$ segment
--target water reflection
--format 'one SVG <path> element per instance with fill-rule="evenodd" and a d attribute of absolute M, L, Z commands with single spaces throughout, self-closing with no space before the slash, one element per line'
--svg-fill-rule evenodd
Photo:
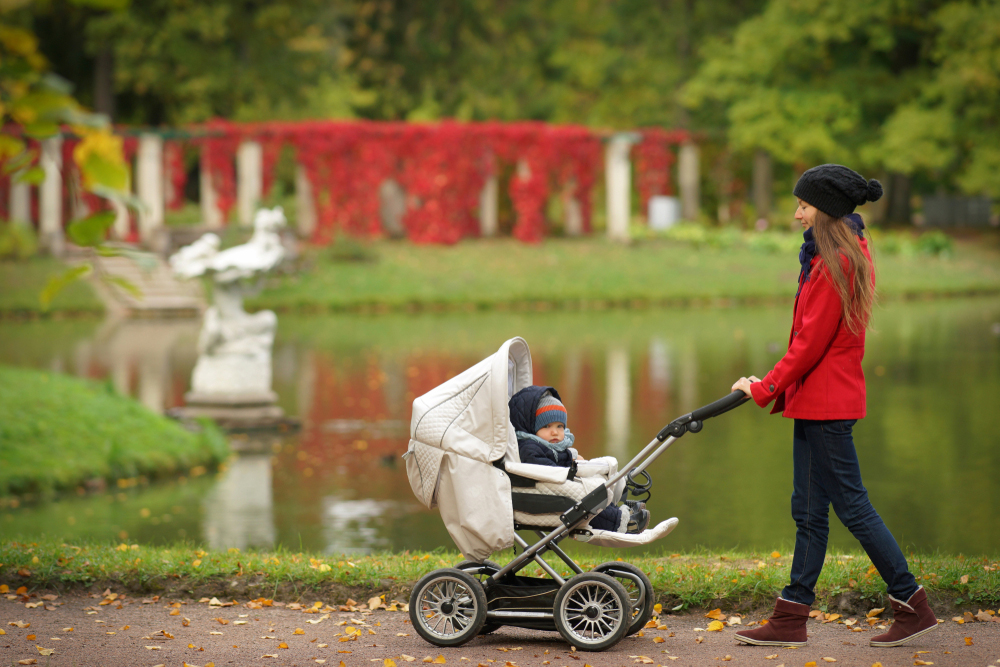
<path fill-rule="evenodd" d="M 203 502 L 204 524 L 204 541 L 214 549 L 225 549 L 235 547 L 242 549 L 250 547 L 268 548 L 274 546 L 276 535 L 273 514 L 272 481 L 272 459 L 271 455 L 243 454 L 231 461 Z"/>
<path fill-rule="evenodd" d="M 156 501 L 156 490 L 134 491 L 94 515 L 111 521 L 94 532 L 125 532 L 149 541 L 174 540 L 181 533 L 217 548 L 284 545 L 334 553 L 380 549 L 452 547 L 438 516 L 415 505 L 399 456 L 407 444 L 411 400 L 492 353 L 507 336 L 522 335 L 531 343 L 536 383 L 556 385 L 568 406 L 570 424 L 584 457 L 612 455 L 626 461 L 671 419 L 725 394 L 735 377 L 767 371 L 784 350 L 788 313 L 784 307 L 709 310 L 477 315 L 281 318 L 275 349 L 274 388 L 286 413 L 302 417 L 302 432 L 279 440 L 266 456 L 241 456 L 217 480 L 187 486 L 182 500 Z M 1000 417 L 995 407 L 1000 381 L 1000 299 L 889 305 L 880 310 L 863 365 L 869 385 L 869 417 L 858 424 L 856 437 L 870 495 L 898 539 L 910 548 L 978 553 L 1000 551 L 1000 488 L 993 482 L 1000 471 Z M 790 542 L 795 532 L 787 510 L 791 488 L 791 423 L 748 405 L 706 425 L 704 432 L 684 438 L 654 465 L 653 519 L 677 515 L 682 524 L 659 549 L 752 547 L 769 550 Z M 180 403 L 188 386 L 199 324 L 193 322 L 133 322 L 94 329 L 71 323 L 5 323 L 0 330 L 0 363 L 27 364 L 106 380 L 160 411 Z M 70 513 L 80 529 L 85 516 L 70 501 L 1 513 L 0 526 L 11 534 L 38 535 L 37 525 L 67 526 Z M 855 546 L 847 531 L 835 524 L 830 541 L 836 546 Z M 157 525 L 140 513 L 145 508 L 162 521 Z"/>

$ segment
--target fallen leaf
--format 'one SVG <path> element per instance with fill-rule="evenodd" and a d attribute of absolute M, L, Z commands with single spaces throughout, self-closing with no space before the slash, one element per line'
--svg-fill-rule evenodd
<path fill-rule="evenodd" d="M 276 654 L 265 654 L 260 657 L 264 658 L 278 658 L 278 655 Z"/>
<path fill-rule="evenodd" d="M 918 659 L 914 661 L 914 665 L 934 665 L 934 662 L 923 661 L 923 660 Z"/>
<path fill-rule="evenodd" d="M 415 657 L 411 656 L 404 654 L 403 654 L 399 657 L 403 660 L 409 662 L 415 661 Z"/>
<path fill-rule="evenodd" d="M 741 625 L 742 623 L 742 619 L 738 616 L 731 616 L 728 620 L 728 625 L 732 626 L 735 625 Z"/>
<path fill-rule="evenodd" d="M 55 653 L 55 649 L 45 648 L 36 645 L 36 648 L 41 656 L 49 656 Z"/>
<path fill-rule="evenodd" d="M 28 658 L 30 659 L 23 659 L 18 661 L 19 666 L 20 665 L 35 665 L 37 664 L 37 660 L 33 658 Z"/>
<path fill-rule="evenodd" d="M 770 659 L 768 660 L 775 659 L 778 657 L 778 654 L 773 654 L 771 655 L 765 656 L 765 659 Z"/>
<path fill-rule="evenodd" d="M 836 662 L 838 661 L 834 658 L 830 657 L 825 657 L 824 656 L 823 661 L 830 663 Z"/>
<path fill-rule="evenodd" d="M 278 645 L 278 648 L 283 649 L 287 649 L 289 648 L 287 644 L 288 643 L 283 642 Z"/>
<path fill-rule="evenodd" d="M 303 635 L 305 634 L 304 630 L 300 628 L 296 628 L 293 633 L 293 635 Z"/>
<path fill-rule="evenodd" d="M 966 646 L 970 646 L 974 644 L 974 643 L 971 637 L 966 637 L 964 638 Z"/>
<path fill-rule="evenodd" d="M 386 658 L 383 663 L 384 667 L 396 667 L 396 663 L 392 659 Z"/>
<path fill-rule="evenodd" d="M 806 663 L 805 662 L 805 667 L 816 667 L 817 663 L 814 661 L 810 661 Z"/>
<path fill-rule="evenodd" d="M 824 623 L 832 622 L 843 617 L 839 614 L 829 614 L 829 613 L 825 615 Z"/>
<path fill-rule="evenodd" d="M 407 637 L 410 635 L 407 633 L 397 633 L 396 636 L 399 637 Z"/>
<path fill-rule="evenodd" d="M 771 557 L 775 559 L 777 559 L 781 557 L 781 556 L 780 552 L 776 551 L 775 551 L 771 553 Z"/>
<path fill-rule="evenodd" d="M 665 641 L 665 639 L 661 637 L 657 636 L 659 637 L 654 637 L 653 640 L 654 643 L 664 643 Z"/>
<path fill-rule="evenodd" d="M 438 657 L 433 660 L 433 663 L 438 664 L 444 664 L 446 663 L 446 659 L 443 655 L 439 655 Z"/>
<path fill-rule="evenodd" d="M 711 611 L 704 615 L 707 619 L 708 618 L 714 619 L 720 621 L 726 620 L 726 615 L 721 612 L 721 609 L 718 608 Z"/>
<path fill-rule="evenodd" d="M 383 604 L 381 599 L 377 596 L 368 600 L 367 605 L 370 610 L 375 610 Z"/>
<path fill-rule="evenodd" d="M 695 642 L 698 644 L 703 643 L 705 637 L 699 636 L 695 639 Z"/>
<path fill-rule="evenodd" d="M 662 605 L 658 603 L 654 605 L 654 613 L 658 614 L 662 613 Z"/>
<path fill-rule="evenodd" d="M 29 634 L 26 636 L 26 640 L 30 641 L 34 641 L 36 639 L 36 635 L 34 634 Z M 113 634 L 115 633 L 110 633 Z"/>
<path fill-rule="evenodd" d="M 31 623 L 25 623 L 20 620 L 8 623 L 9 626 L 14 626 L 22 629 L 30 627 Z"/>
<path fill-rule="evenodd" d="M 216 618 L 212 620 L 216 620 L 219 624 L 223 625 L 227 625 L 229 624 L 229 620 L 221 618 Z"/>
<path fill-rule="evenodd" d="M 171 616 L 179 616 L 180 614 L 180 610 L 178 609 L 174 609 L 168 614 Z"/>
<path fill-rule="evenodd" d="M 707 631 L 722 631 L 725 625 L 720 621 L 716 620 L 711 622 L 708 626 Z"/>
<path fill-rule="evenodd" d="M 223 633 L 218 631 L 212 631 L 208 634 L 213 635 L 223 635 Z"/>
<path fill-rule="evenodd" d="M 151 645 L 147 645 L 144 647 L 148 650 L 161 650 L 160 646 Z"/>

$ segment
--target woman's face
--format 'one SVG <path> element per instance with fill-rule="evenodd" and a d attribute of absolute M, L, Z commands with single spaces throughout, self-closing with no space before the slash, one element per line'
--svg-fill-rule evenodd
<path fill-rule="evenodd" d="M 804 230 L 811 228 L 813 226 L 818 209 L 801 199 L 797 199 L 798 205 L 794 219 L 799 220 Z"/>

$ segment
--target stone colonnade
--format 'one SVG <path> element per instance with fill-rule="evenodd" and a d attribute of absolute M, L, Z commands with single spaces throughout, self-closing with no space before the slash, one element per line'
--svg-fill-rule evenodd
<path fill-rule="evenodd" d="M 136 197 L 145 205 L 138 215 L 138 233 L 140 242 L 147 246 L 154 245 L 164 223 L 165 203 L 171 186 L 164 159 L 164 141 L 161 135 L 148 133 L 139 136 L 135 164 Z M 81 217 L 87 214 L 86 206 L 74 206 L 70 212 L 63 211 L 63 190 L 62 137 L 52 137 L 41 142 L 40 164 L 45 174 L 44 181 L 38 188 L 38 229 L 42 245 L 58 255 L 65 244 L 63 227 L 66 216 Z M 605 151 L 607 237 L 616 241 L 626 241 L 632 212 L 632 172 L 630 149 L 641 138 L 635 133 L 618 133 L 607 139 Z M 237 152 L 236 167 L 238 224 L 248 226 L 263 196 L 263 147 L 258 141 L 247 140 L 241 143 Z M 695 142 L 681 144 L 679 151 L 678 178 L 682 214 L 685 219 L 696 219 L 699 212 L 699 150 Z M 298 233 L 309 237 L 316 229 L 317 217 L 312 188 L 304 168 L 300 164 L 295 175 Z M 480 231 L 483 236 L 495 236 L 498 231 L 499 183 L 494 175 L 486 181 L 480 200 Z M 201 168 L 200 203 L 203 226 L 212 229 L 222 228 L 225 223 L 217 205 L 217 197 L 207 168 Z M 380 188 L 384 228 L 401 230 L 401 218 L 405 208 L 405 194 L 398 186 Z M 9 196 L 10 220 L 25 224 L 32 222 L 31 184 L 11 182 Z M 582 234 L 582 212 L 580 203 L 572 196 L 572 187 L 562 192 L 565 229 L 569 236 Z M 129 215 L 124 206 L 116 206 L 115 232 L 121 238 L 129 232 Z"/>

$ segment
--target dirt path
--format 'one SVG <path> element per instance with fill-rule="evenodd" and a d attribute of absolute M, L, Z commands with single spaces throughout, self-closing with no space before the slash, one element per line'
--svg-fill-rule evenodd
<path fill-rule="evenodd" d="M 497 667 L 572 667 L 645 664 L 677 666 L 731 665 L 802 666 L 814 662 L 821 667 L 834 658 L 837 665 L 870 667 L 878 661 L 885 667 L 921 664 L 986 667 L 1000 662 L 1000 622 L 959 624 L 949 620 L 911 646 L 877 650 L 866 645 L 870 636 L 881 630 L 853 632 L 846 625 L 810 621 L 809 646 L 797 650 L 740 646 L 732 637 L 738 626 L 712 632 L 696 630 L 708 627 L 710 620 L 699 615 L 663 616 L 661 620 L 670 630 L 648 629 L 604 653 L 573 653 L 558 634 L 505 628 L 455 649 L 440 649 L 424 642 L 413 630 L 404 611 L 349 612 L 323 605 L 313 614 L 285 606 L 248 608 L 246 603 L 227 607 L 210 606 L 208 602 L 120 598 L 101 605 L 109 596 L 67 595 L 48 600 L 39 592 L 26 603 L 19 595 L 13 600 L 0 599 L 0 665 L 18 665 L 20 661 L 34 659 L 42 666 L 164 666 L 285 665 L 300 667 L 319 664 L 363 667 L 391 658 L 398 667 L 403 667 L 411 656 L 416 667 L 428 656 L 446 664 Z M 342 641 L 349 627 L 360 630 L 356 640 Z M 45 656 L 36 647 L 55 651 Z"/>

